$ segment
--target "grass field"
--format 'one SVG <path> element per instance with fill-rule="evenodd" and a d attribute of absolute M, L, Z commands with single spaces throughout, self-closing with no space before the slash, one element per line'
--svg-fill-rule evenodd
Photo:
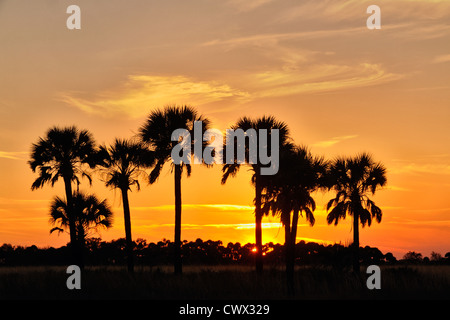
<path fill-rule="evenodd" d="M 172 267 L 151 267 L 136 268 L 135 275 L 131 277 L 123 267 L 87 267 L 83 272 L 81 278 L 81 290 L 68 290 L 66 286 L 67 275 L 65 267 L 0 267 L 0 299 L 182 299 L 196 300 L 247 299 L 266 299 L 270 300 L 299 299 L 450 299 L 450 266 L 403 266 L 381 267 L 381 290 L 367 290 L 365 267 L 361 267 L 361 278 L 356 277 L 349 272 L 339 271 L 326 267 L 300 267 L 296 269 L 295 278 L 296 296 L 291 298 L 286 295 L 285 275 L 283 269 L 267 268 L 260 278 L 255 274 L 252 267 L 240 266 L 184 266 L 183 275 L 172 275 Z"/>

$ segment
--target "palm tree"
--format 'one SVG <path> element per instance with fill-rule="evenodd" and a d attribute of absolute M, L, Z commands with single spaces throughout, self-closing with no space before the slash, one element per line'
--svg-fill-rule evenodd
<path fill-rule="evenodd" d="M 55 231 L 62 232 L 66 229 L 70 229 L 70 221 L 69 217 L 72 213 L 75 217 L 75 225 L 77 241 L 80 245 L 82 251 L 84 249 L 86 241 L 92 230 L 97 232 L 101 228 L 108 228 L 112 226 L 112 212 L 106 200 L 101 201 L 94 195 L 89 195 L 79 192 L 75 192 L 72 197 L 73 205 L 70 207 L 66 201 L 56 196 L 51 203 L 50 212 L 50 223 L 57 226 L 51 229 L 50 233 Z"/>
<path fill-rule="evenodd" d="M 262 209 L 263 213 L 268 214 L 270 210 L 274 215 L 279 215 L 285 230 L 286 277 L 287 282 L 288 294 L 294 295 L 294 275 L 295 247 L 299 214 L 305 213 L 305 218 L 312 227 L 315 222 L 314 213 L 316 206 L 315 202 L 311 195 L 312 192 L 325 187 L 325 176 L 328 164 L 323 157 L 314 157 L 308 149 L 302 146 L 296 147 L 291 145 L 286 147 L 281 153 L 280 166 L 279 172 L 273 176 L 265 176 L 263 179 L 263 204 Z"/>
<path fill-rule="evenodd" d="M 327 220 L 328 224 L 334 223 L 335 225 L 348 214 L 353 217 L 353 272 L 359 275 L 359 222 L 363 227 L 367 224 L 370 227 L 373 217 L 380 224 L 382 217 L 382 211 L 368 196 L 370 192 L 373 196 L 377 189 L 384 186 L 387 182 L 386 173 L 386 169 L 381 162 L 375 163 L 370 154 L 362 153 L 352 158 L 337 158 L 330 167 L 329 174 L 329 188 L 336 192 L 336 197 L 330 200 L 327 205 L 327 211 L 332 210 L 328 213 Z"/>
<path fill-rule="evenodd" d="M 83 165 L 88 164 L 91 168 L 95 167 L 95 162 L 92 156 L 95 152 L 95 143 L 91 134 L 86 130 L 79 130 L 74 126 L 62 128 L 56 127 L 50 128 L 47 132 L 45 138 L 39 138 L 38 142 L 32 145 L 31 160 L 28 162 L 33 172 L 39 171 L 39 175 L 30 188 L 34 190 L 42 187 L 46 184 L 50 184 L 52 188 L 59 178 L 63 179 L 65 186 L 65 191 L 68 208 L 68 220 L 70 235 L 70 241 L 76 264 L 81 257 L 81 253 L 78 249 L 76 238 L 76 216 L 71 212 L 72 198 L 72 182 L 76 182 L 78 187 L 80 183 L 79 176 L 87 177 L 91 183 L 90 177 L 83 168 Z"/>
<path fill-rule="evenodd" d="M 253 129 L 257 132 L 255 137 L 249 137 L 249 143 L 244 145 L 245 149 L 245 161 L 250 167 L 253 173 L 251 181 L 255 188 L 255 196 L 254 200 L 255 206 L 255 243 L 256 247 L 255 258 L 255 267 L 258 274 L 262 272 L 263 268 L 262 251 L 262 220 L 263 214 L 261 210 L 262 179 L 261 170 L 265 165 L 261 164 L 258 157 L 257 161 L 250 161 L 250 152 L 249 147 L 252 142 L 250 139 L 254 138 L 258 139 L 259 130 L 263 129 L 267 130 L 268 144 L 270 144 L 271 139 L 271 129 L 279 129 L 279 146 L 281 150 L 288 144 L 289 138 L 289 130 L 286 123 L 277 120 L 272 116 L 264 116 L 255 120 L 247 117 L 240 118 L 231 128 L 234 131 L 241 129 L 247 133 L 249 129 Z M 242 165 L 235 156 L 233 162 L 225 164 L 222 169 L 223 174 L 221 182 L 224 185 L 230 176 L 234 177 L 237 173 Z M 257 147 L 256 155 L 261 153 L 259 144 L 255 143 Z M 230 143 L 230 137 L 226 136 L 227 143 Z M 236 149 L 242 147 L 235 143 Z M 266 148 L 270 151 L 270 145 Z M 237 151 L 233 153 L 237 156 Z M 226 158 L 226 151 L 224 155 Z"/>
<path fill-rule="evenodd" d="M 202 121 L 202 137 L 205 130 L 209 128 L 209 120 L 200 114 L 192 106 L 168 106 L 163 109 L 158 109 L 150 113 L 145 124 L 139 130 L 139 135 L 142 141 L 147 144 L 149 149 L 155 151 L 156 165 L 149 175 L 150 183 L 154 183 L 158 178 L 165 163 L 171 160 L 171 154 L 172 150 L 178 143 L 178 141 L 172 141 L 172 133 L 178 129 L 185 129 L 191 135 L 191 142 L 190 146 L 191 154 L 194 152 L 196 143 L 194 132 L 194 121 Z M 175 214 L 174 257 L 174 271 L 177 275 L 182 273 L 181 251 L 181 215 L 182 211 L 181 182 L 182 171 L 186 170 L 188 178 L 191 173 L 191 164 L 183 161 L 176 164 L 172 161 L 174 175 L 175 195 Z M 202 140 L 202 148 L 205 144 Z"/>
<path fill-rule="evenodd" d="M 129 140 L 116 139 L 110 147 L 100 146 L 99 155 L 99 165 L 104 169 L 106 186 L 117 188 L 121 190 L 124 215 L 124 219 L 126 239 L 127 265 L 129 273 L 133 273 L 134 269 L 133 252 L 133 246 L 131 230 L 131 221 L 128 195 L 128 191 L 132 185 L 136 185 L 137 189 L 140 191 L 139 176 L 146 173 L 141 169 L 149 167 L 155 162 L 154 153 L 150 151 L 140 142 L 133 142 Z"/>

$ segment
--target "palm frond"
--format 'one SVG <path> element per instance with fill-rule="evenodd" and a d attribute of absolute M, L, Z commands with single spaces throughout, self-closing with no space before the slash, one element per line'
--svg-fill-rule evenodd
<path fill-rule="evenodd" d="M 235 177 L 238 171 L 239 171 L 240 165 L 238 164 L 232 163 L 234 164 L 225 164 L 222 168 L 223 176 L 222 174 L 221 184 L 225 184 L 229 177 Z"/>
<path fill-rule="evenodd" d="M 50 128 L 47 132 L 45 138 L 40 137 L 37 143 L 32 144 L 31 160 L 27 162 L 34 173 L 39 169 L 39 177 L 32 183 L 32 190 L 39 188 L 47 183 L 53 186 L 61 176 L 67 181 L 78 181 L 73 178 L 78 174 L 82 174 L 81 165 L 89 162 L 93 167 L 94 163 L 90 163 L 89 157 L 95 158 L 95 142 L 91 134 L 86 130 L 79 130 L 74 126 L 60 128 L 55 126 Z"/>
<path fill-rule="evenodd" d="M 310 226 L 314 226 L 315 222 L 315 218 L 313 212 L 315 210 L 311 210 L 309 207 L 305 207 L 304 209 L 303 207 L 303 211 L 305 211 L 306 220 L 310 223 Z"/>
<path fill-rule="evenodd" d="M 335 224 L 336 226 L 341 219 L 345 219 L 347 211 L 348 211 L 348 204 L 345 202 L 340 202 L 328 213 L 327 218 L 327 223 L 330 224 L 334 222 L 334 226 Z"/>

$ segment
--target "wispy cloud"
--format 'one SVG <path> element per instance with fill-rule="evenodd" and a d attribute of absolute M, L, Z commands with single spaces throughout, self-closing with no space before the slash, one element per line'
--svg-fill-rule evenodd
<path fill-rule="evenodd" d="M 4 151 L 0 151 L 0 158 L 16 160 L 24 160 L 29 153 L 30 152 L 14 152 Z"/>
<path fill-rule="evenodd" d="M 330 147 L 338 143 L 346 140 L 351 139 L 358 137 L 358 135 L 345 135 L 347 136 L 342 136 L 334 137 L 328 140 L 320 141 L 316 143 L 312 144 L 312 146 L 318 147 L 322 147 L 327 148 L 325 147 Z"/>
<path fill-rule="evenodd" d="M 365 29 L 361 27 L 352 27 L 348 28 L 315 30 L 293 32 L 271 33 L 265 33 L 243 36 L 230 38 L 209 40 L 201 44 L 204 46 L 221 46 L 226 48 L 230 48 L 238 46 L 261 45 L 273 44 L 274 42 L 279 43 L 287 40 L 302 39 L 306 40 L 327 37 L 331 37 L 339 35 L 354 35 L 356 31 L 361 33 L 365 31 Z"/>
<path fill-rule="evenodd" d="M 407 226 L 428 227 L 433 227 L 446 228 L 450 227 L 450 220 L 419 220 L 400 217 L 391 217 L 389 221 L 386 221 L 386 223 L 393 224 L 398 224 L 404 226 L 409 225 Z M 447 208 L 446 211 L 449 212 L 450 208 Z M 430 212 L 428 211 L 423 211 L 426 212 Z"/>
<path fill-rule="evenodd" d="M 237 230 L 248 229 L 255 229 L 255 223 L 229 223 L 207 224 L 198 224 L 186 223 L 182 225 L 182 229 L 191 229 L 214 228 L 229 228 Z M 170 228 L 174 227 L 174 224 L 169 223 L 167 224 L 160 224 L 140 225 L 139 228 L 155 228 L 170 227 Z M 276 229 L 281 228 L 281 223 L 271 222 L 266 223 L 262 223 L 262 229 Z M 301 223 L 299 226 L 303 226 Z"/>
<path fill-rule="evenodd" d="M 388 190 L 397 191 L 403 191 L 408 192 L 406 191 L 411 191 L 411 189 L 403 187 L 391 185 L 384 187 Z"/>
<path fill-rule="evenodd" d="M 47 203 L 49 202 L 48 198 L 47 200 L 41 199 L 17 199 L 0 197 L 0 204 L 3 205 L 31 205 L 35 206 L 41 204 Z"/>
<path fill-rule="evenodd" d="M 402 173 L 419 174 L 433 174 L 446 175 L 450 175 L 450 165 L 446 163 L 405 163 L 403 164 L 397 164 L 390 167 L 390 173 L 394 173 L 398 174 Z"/>
<path fill-rule="evenodd" d="M 254 211 L 254 206 L 243 205 L 227 204 L 183 204 L 183 209 L 210 209 L 222 211 Z M 132 207 L 133 210 L 147 211 L 148 210 L 174 210 L 175 206 L 172 204 L 167 205 L 154 206 L 138 207 Z"/>
<path fill-rule="evenodd" d="M 126 115 L 130 117 L 135 118 L 145 115 L 151 108 L 163 106 L 169 104 L 188 104 L 201 105 L 230 98 L 241 99 L 247 99 L 248 93 L 233 88 L 226 84 L 218 83 L 214 81 L 198 81 L 182 75 L 172 76 L 140 75 L 130 75 L 127 80 L 116 88 L 97 93 L 92 98 L 83 98 L 81 93 L 62 93 L 60 99 L 68 104 L 76 107 L 88 113 L 102 115 L 107 117 L 110 116 Z"/>
<path fill-rule="evenodd" d="M 235 8 L 240 12 L 245 12 L 253 10 L 268 3 L 274 1 L 272 0 L 227 0 L 227 4 Z"/>
<path fill-rule="evenodd" d="M 320 17 L 328 22 L 357 21 L 366 14 L 366 9 L 369 5 L 374 4 L 372 0 L 346 0 L 342 1 L 326 0 L 305 0 L 289 8 L 279 17 L 288 21 L 296 19 L 314 17 Z M 394 1 L 388 0 L 379 0 L 375 3 L 382 9 L 382 20 L 383 18 L 383 12 L 387 12 L 397 19 L 406 19 L 409 21 L 421 19 L 428 20 L 435 20 L 446 16 L 450 7 L 450 2 L 447 0 L 398 0 Z"/>
<path fill-rule="evenodd" d="M 302 71 L 296 70 L 277 69 L 253 74 L 246 77 L 248 86 L 253 86 L 253 91 L 249 90 L 254 98 L 275 97 L 281 97 L 295 94 L 333 92 L 334 91 L 375 85 L 390 82 L 402 78 L 402 75 L 388 72 L 379 64 L 362 63 L 358 65 L 334 64 L 313 64 L 309 66 L 305 66 Z"/>
<path fill-rule="evenodd" d="M 439 63 L 450 62 L 450 54 L 446 54 L 444 55 L 440 55 L 434 58 L 433 63 Z"/>
<path fill-rule="evenodd" d="M 233 87 L 227 84 L 222 84 L 212 81 L 194 80 L 184 76 L 162 76 L 140 75 L 129 76 L 127 80 L 116 88 L 96 93 L 90 97 L 85 97 L 80 93 L 62 93 L 58 99 L 87 113 L 110 117 L 127 115 L 132 118 L 136 118 L 146 115 L 151 108 L 163 106 L 169 104 L 185 104 L 202 105 L 219 101 L 228 100 L 236 105 L 256 99 L 268 97 L 280 97 L 296 94 L 325 92 L 373 85 L 396 80 L 403 76 L 388 72 L 379 64 L 362 63 L 357 65 L 335 64 L 314 64 L 308 65 L 308 58 L 301 54 L 293 55 L 290 51 L 281 57 L 281 65 L 270 70 L 255 72 L 242 72 L 239 77 L 231 80 L 236 83 Z"/>

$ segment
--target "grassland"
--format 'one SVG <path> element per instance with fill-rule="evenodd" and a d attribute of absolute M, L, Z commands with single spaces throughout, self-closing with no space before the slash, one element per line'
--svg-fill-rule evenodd
<path fill-rule="evenodd" d="M 300 267 L 296 269 L 295 278 L 296 296 L 291 298 L 286 295 L 285 273 L 280 268 L 267 268 L 261 277 L 255 274 L 252 267 L 240 266 L 185 266 L 183 275 L 173 275 L 171 267 L 137 267 L 134 276 L 130 276 L 123 267 L 88 267 L 83 271 L 81 279 L 81 290 L 68 290 L 66 286 L 67 275 L 65 267 L 0 267 L 0 299 L 152 299 L 185 300 L 259 299 L 270 300 L 299 299 L 450 299 L 450 266 L 386 266 L 381 269 L 381 290 L 369 290 L 366 286 L 367 275 L 363 266 L 360 278 L 346 271 L 340 271 L 327 267 Z"/>

